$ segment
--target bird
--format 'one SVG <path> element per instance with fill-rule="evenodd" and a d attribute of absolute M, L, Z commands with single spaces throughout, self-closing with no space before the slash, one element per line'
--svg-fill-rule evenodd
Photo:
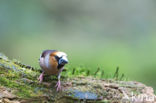
<path fill-rule="evenodd" d="M 69 63 L 68 62 L 67 54 L 63 52 L 56 50 L 44 50 L 40 56 L 39 63 L 42 70 L 42 72 L 39 77 L 38 79 L 40 83 L 42 83 L 44 75 L 46 74 L 51 75 L 57 75 L 58 81 L 55 87 L 57 87 L 57 89 L 55 90 L 60 91 L 61 89 L 61 80 L 60 82 L 61 73 L 63 70 L 65 65 Z"/>

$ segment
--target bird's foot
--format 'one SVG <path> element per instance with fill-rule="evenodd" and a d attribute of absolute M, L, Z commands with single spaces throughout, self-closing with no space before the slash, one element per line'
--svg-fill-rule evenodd
<path fill-rule="evenodd" d="M 61 89 L 61 81 L 59 79 L 55 87 L 57 87 L 57 89 L 55 90 L 60 91 Z"/>
<path fill-rule="evenodd" d="M 40 83 L 43 81 L 43 74 L 45 73 L 41 73 L 38 79 Z"/>

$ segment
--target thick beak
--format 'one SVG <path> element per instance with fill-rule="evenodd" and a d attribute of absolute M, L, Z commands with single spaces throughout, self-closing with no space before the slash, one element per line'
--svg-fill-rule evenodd
<path fill-rule="evenodd" d="M 60 64 L 64 65 L 68 63 L 68 61 L 67 57 L 63 57 L 59 60 L 59 64 Z"/>
<path fill-rule="evenodd" d="M 63 64 L 67 64 L 69 62 L 67 60 L 63 60 Z"/>

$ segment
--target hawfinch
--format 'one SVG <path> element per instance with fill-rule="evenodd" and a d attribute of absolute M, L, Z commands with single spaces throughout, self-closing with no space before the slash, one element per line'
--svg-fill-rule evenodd
<path fill-rule="evenodd" d="M 61 84 L 60 79 L 61 73 L 64 68 L 65 64 L 69 63 L 68 62 L 67 55 L 66 53 L 55 50 L 46 50 L 44 51 L 43 51 L 40 57 L 39 61 L 40 67 L 41 67 L 43 71 L 40 75 L 38 79 L 40 82 L 40 84 L 43 80 L 43 78 L 44 74 L 53 75 L 57 75 L 58 77 L 58 81 L 56 85 L 57 89 L 58 92 L 61 88 Z"/>

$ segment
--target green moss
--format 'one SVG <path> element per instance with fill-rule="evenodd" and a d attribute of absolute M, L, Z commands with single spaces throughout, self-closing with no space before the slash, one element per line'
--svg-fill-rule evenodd
<path fill-rule="evenodd" d="M 0 59 L 0 77 L 1 75 L 0 81 L 0 85 L 3 86 L 14 89 L 15 90 L 15 94 L 21 98 L 27 98 L 37 96 L 42 94 L 42 92 L 38 90 L 38 93 L 37 94 L 34 92 L 36 87 L 42 87 L 42 85 L 38 86 L 37 83 L 34 82 L 33 84 L 28 84 L 28 83 L 23 81 L 22 78 L 26 77 L 31 80 L 34 80 L 35 81 L 37 76 L 39 73 L 34 72 L 21 67 L 8 60 L 6 60 Z"/>
<path fill-rule="evenodd" d="M 118 67 L 114 75 L 105 75 L 107 74 L 103 72 L 105 71 L 100 71 L 100 68 L 91 73 L 88 69 L 82 66 L 76 67 L 72 69 L 73 68 L 67 68 L 65 72 L 63 72 L 61 77 L 62 83 L 63 84 L 64 84 L 65 91 L 61 92 L 56 92 L 56 88 L 53 86 L 56 84 L 57 78 L 56 76 L 46 76 L 45 74 L 44 82 L 48 83 L 47 84 L 41 83 L 43 84 L 39 84 L 37 78 L 40 74 L 39 70 L 21 63 L 18 61 L 14 60 L 14 61 L 10 60 L 6 57 L 1 57 L 1 54 L 0 57 L 0 85 L 9 88 L 14 91 L 13 93 L 18 96 L 18 97 L 23 99 L 24 98 L 30 99 L 31 98 L 37 98 L 34 100 L 38 102 L 41 98 L 42 100 L 43 101 L 49 99 L 49 100 L 62 101 L 68 100 L 71 101 L 76 99 L 72 93 L 71 90 L 78 90 L 82 92 L 89 92 L 94 93 L 99 97 L 105 98 L 102 100 L 95 103 L 109 103 L 113 102 L 108 100 L 110 100 L 117 95 L 121 98 L 123 95 L 119 89 L 118 87 L 121 87 L 126 88 L 127 91 L 131 91 L 135 94 L 140 94 L 140 89 L 144 89 L 143 88 L 137 89 L 135 82 L 134 84 L 130 82 L 121 81 L 119 80 L 123 80 L 124 76 L 123 73 L 120 77 L 119 73 L 119 69 Z M 110 78 L 108 79 L 102 79 L 104 78 Z M 70 97 L 72 99 L 67 99 Z M 71 94 L 70 96 L 67 94 Z M 66 102 L 69 103 L 71 102 Z"/>
<path fill-rule="evenodd" d="M 10 88 L 17 89 L 16 93 L 14 93 L 21 97 L 27 97 L 25 98 L 29 97 L 36 96 L 36 93 L 32 92 L 34 91 L 34 86 L 28 85 L 23 84 L 25 83 L 19 82 L 17 81 L 17 77 L 16 79 L 14 78 L 15 79 L 5 77 L 1 77 L 0 80 L 0 85 L 3 86 Z"/>

